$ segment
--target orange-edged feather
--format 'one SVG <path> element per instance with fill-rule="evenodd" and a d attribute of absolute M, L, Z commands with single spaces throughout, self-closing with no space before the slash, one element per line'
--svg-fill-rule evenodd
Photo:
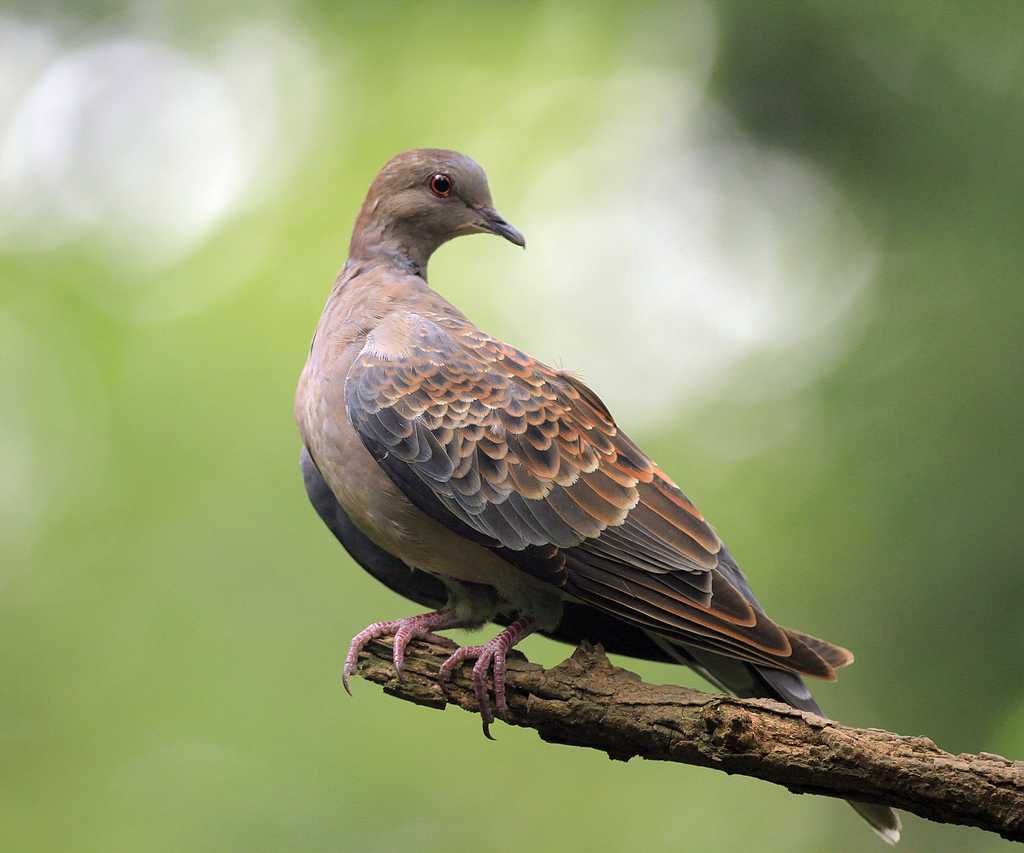
<path fill-rule="evenodd" d="M 716 534 L 690 500 L 617 426 L 602 400 L 578 378 L 543 365 L 522 352 L 485 335 L 462 318 L 449 314 L 405 315 L 393 332 L 402 338 L 402 357 L 379 354 L 370 341 L 352 366 L 345 388 L 349 417 L 365 443 L 391 477 L 421 509 L 463 535 L 491 546 L 515 565 L 584 602 L 632 624 L 742 660 L 827 679 L 853 658 L 846 650 L 776 625 L 763 611 Z"/>

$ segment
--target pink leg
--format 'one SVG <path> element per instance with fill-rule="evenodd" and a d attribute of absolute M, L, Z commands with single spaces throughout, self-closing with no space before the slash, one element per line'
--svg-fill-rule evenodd
<path fill-rule="evenodd" d="M 430 632 L 437 629 L 456 627 L 461 624 L 453 608 L 439 610 L 403 619 L 373 623 L 353 637 L 346 656 L 342 677 L 343 686 L 350 695 L 349 678 L 356 670 L 359 654 L 369 641 L 394 633 L 393 656 L 394 667 L 400 677 L 404 665 L 405 651 L 410 641 L 415 638 L 443 639 L 435 636 Z"/>
<path fill-rule="evenodd" d="M 493 673 L 495 704 L 500 715 L 507 714 L 506 687 L 506 659 L 508 651 L 522 639 L 533 632 L 533 626 L 529 619 L 520 618 L 486 644 L 476 646 L 460 647 L 442 664 L 439 674 L 441 681 L 448 681 L 453 670 L 464 660 L 475 658 L 476 662 L 473 668 L 474 689 L 480 710 L 485 736 L 493 740 L 488 727 L 495 720 L 489 701 L 486 678 L 489 668 Z"/>

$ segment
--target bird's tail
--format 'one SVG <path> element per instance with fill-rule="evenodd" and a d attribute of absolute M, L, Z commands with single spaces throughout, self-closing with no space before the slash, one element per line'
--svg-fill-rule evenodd
<path fill-rule="evenodd" d="M 890 845 L 894 845 L 899 842 L 901 835 L 901 822 L 898 814 L 891 808 L 883 805 L 861 802 L 853 800 L 848 800 L 849 805 L 863 818 L 883 841 Z"/>
<path fill-rule="evenodd" d="M 725 691 L 743 698 L 771 698 L 820 716 L 826 717 L 799 676 L 778 669 L 752 664 L 691 646 L 686 646 L 649 632 L 651 639 L 674 659 L 696 671 L 707 680 Z M 893 846 L 900 840 L 901 824 L 899 816 L 891 807 L 848 799 L 849 804 L 884 842 Z"/>

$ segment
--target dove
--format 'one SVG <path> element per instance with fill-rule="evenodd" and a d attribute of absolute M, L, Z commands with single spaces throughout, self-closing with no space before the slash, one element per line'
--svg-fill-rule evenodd
<path fill-rule="evenodd" d="M 611 653 L 687 665 L 719 689 L 744 697 L 768 697 L 823 716 L 802 677 L 832 680 L 854 657 L 845 648 L 781 626 L 769 618 L 720 536 L 680 488 L 620 427 L 598 395 L 574 373 L 554 368 L 481 330 L 428 284 L 427 262 L 442 244 L 461 235 L 493 234 L 525 249 L 525 238 L 494 207 L 486 175 L 476 161 L 451 150 L 421 149 L 397 154 L 376 175 L 356 219 L 346 261 L 327 298 L 297 387 L 294 413 L 303 444 L 300 465 L 308 497 L 322 520 L 358 564 L 388 587 L 428 610 L 404 619 L 373 622 L 353 637 L 342 670 L 346 691 L 361 649 L 372 639 L 393 634 L 393 664 L 400 674 L 409 642 L 446 629 L 501 624 L 504 628 L 483 644 L 458 647 L 440 668 L 442 681 L 468 660 L 485 733 L 507 709 L 505 674 L 507 653 L 534 632 L 568 643 L 599 642 Z M 894 844 L 901 834 L 898 815 L 883 805 L 850 802 L 884 840 Z"/>

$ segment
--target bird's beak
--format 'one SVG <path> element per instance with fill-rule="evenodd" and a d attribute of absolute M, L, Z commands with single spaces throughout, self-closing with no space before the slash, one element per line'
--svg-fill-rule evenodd
<path fill-rule="evenodd" d="M 526 244 L 524 236 L 513 226 L 506 221 L 493 207 L 481 207 L 476 210 L 482 218 L 478 226 L 483 230 L 501 236 L 512 243 L 524 248 Z"/>

